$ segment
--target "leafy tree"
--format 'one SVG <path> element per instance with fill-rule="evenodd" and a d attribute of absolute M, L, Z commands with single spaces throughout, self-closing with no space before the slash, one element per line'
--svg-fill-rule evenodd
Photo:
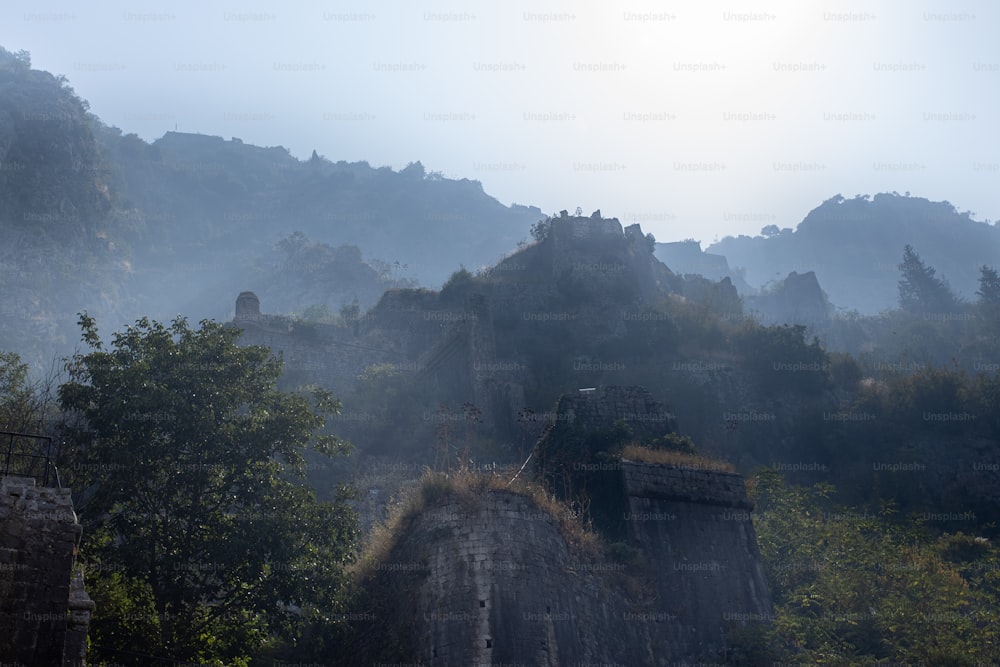
<path fill-rule="evenodd" d="M 981 322 L 983 332 L 996 343 L 996 337 L 1000 334 L 1000 278 L 996 269 L 983 264 L 980 268 L 979 288 L 976 293 L 979 299 L 976 305 Z"/>
<path fill-rule="evenodd" d="M 830 358 L 815 335 L 810 343 L 806 339 L 806 327 L 801 325 L 787 325 L 763 327 L 751 322 L 730 334 L 733 348 L 743 359 L 743 366 L 752 373 L 761 389 L 771 393 L 798 391 L 813 393 L 826 389 L 830 382 Z"/>
<path fill-rule="evenodd" d="M 0 46 L 0 69 L 7 69 L 19 72 L 27 72 L 31 67 L 31 59 L 30 52 L 23 50 L 12 52 L 8 51 Z"/>
<path fill-rule="evenodd" d="M 15 352 L 0 352 L 0 431 L 37 435 L 50 434 L 47 425 L 52 423 L 54 375 L 31 383 L 28 374 L 29 368 Z M 1 459 L 8 473 L 29 476 L 52 475 L 52 469 L 46 470 L 47 460 L 38 457 L 56 453 L 49 450 L 49 445 L 45 440 L 15 436 L 0 436 L 0 444 L 5 454 L 9 451 L 12 456 L 9 460 Z"/>
<path fill-rule="evenodd" d="M 409 164 L 399 172 L 403 176 L 422 180 L 426 176 L 426 172 L 425 168 L 420 161 L 407 163 Z"/>
<path fill-rule="evenodd" d="M 77 353 L 67 364 L 71 380 L 59 387 L 59 402 L 69 414 L 65 427 L 73 489 L 83 490 L 76 503 L 85 527 L 81 556 L 97 596 L 98 610 L 90 630 L 96 659 L 148 664 L 151 655 L 212 664 L 238 665 L 276 639 L 292 640 L 304 621 L 333 607 L 343 582 L 342 565 L 349 561 L 356 522 L 340 495 L 336 503 L 317 503 L 313 491 L 293 481 L 304 476 L 304 451 L 307 447 L 328 455 L 346 451 L 346 444 L 332 436 L 315 434 L 341 405 L 327 392 L 316 390 L 310 398 L 276 390 L 282 364 L 264 346 L 237 347 L 240 330 L 207 320 L 195 331 L 180 317 L 168 327 L 144 318 L 114 336 L 110 350 L 101 343 L 94 319 L 85 314 L 78 319 L 89 353 Z"/>
<path fill-rule="evenodd" d="M 459 270 L 455 271 L 443 285 L 440 294 L 441 302 L 455 304 L 460 303 L 460 301 L 475 282 L 475 276 L 462 265 Z"/>
<path fill-rule="evenodd" d="M 995 578 L 1000 552 L 986 540 L 957 534 L 933 538 L 918 525 L 895 526 L 890 518 L 893 508 L 887 503 L 877 514 L 838 506 L 829 501 L 835 489 L 828 484 L 806 488 L 786 484 L 774 470 L 763 470 L 749 481 L 757 511 L 753 519 L 761 554 L 775 603 L 774 648 L 781 651 L 783 663 L 842 665 L 881 664 L 885 661 L 934 665 L 976 665 L 995 657 L 1000 649 L 997 619 L 998 598 Z"/>
<path fill-rule="evenodd" d="M 551 233 L 552 225 L 552 217 L 548 217 L 538 221 L 531 226 L 530 231 L 532 238 L 538 243 L 545 241 Z"/>
<path fill-rule="evenodd" d="M 656 246 L 656 239 L 652 232 L 648 232 L 645 236 L 646 245 L 648 250 L 651 254 L 655 252 Z"/>
<path fill-rule="evenodd" d="M 904 248 L 903 260 L 899 267 L 901 274 L 898 286 L 900 308 L 907 311 L 921 313 L 943 313 L 956 311 L 959 307 L 958 300 L 951 290 L 946 281 L 935 276 L 935 269 L 925 264 L 908 243 Z"/>
<path fill-rule="evenodd" d="M 340 309 L 340 316 L 343 323 L 348 324 L 354 324 L 358 322 L 360 317 L 360 307 L 356 298 L 349 304 L 345 304 Z"/>
<path fill-rule="evenodd" d="M 979 288 L 976 293 L 979 297 L 981 303 L 993 305 L 1000 305 L 1000 277 L 995 269 L 986 265 L 980 266 Z"/>
<path fill-rule="evenodd" d="M 27 381 L 28 365 L 22 362 L 18 354 L 11 352 L 0 352 L 0 430 L 22 432 L 31 429 L 30 424 L 35 411 L 34 404 L 34 394 Z"/>

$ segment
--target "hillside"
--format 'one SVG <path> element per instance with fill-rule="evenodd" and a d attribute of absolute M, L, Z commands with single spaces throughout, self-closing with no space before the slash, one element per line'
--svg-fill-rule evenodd
<path fill-rule="evenodd" d="M 373 304 L 386 289 L 417 284 L 438 286 L 462 263 L 475 267 L 487 264 L 527 235 L 530 225 L 543 216 L 536 207 L 505 206 L 485 193 L 478 181 L 447 179 L 416 162 L 401 170 L 326 159 L 315 154 L 308 160 L 295 159 L 284 147 L 258 147 L 219 137 L 169 132 L 151 144 L 100 121 L 63 78 L 31 68 L 29 53 L 0 51 L 0 268 L 6 298 L 0 323 L 0 349 L 19 352 L 36 372 L 71 351 L 76 342 L 76 313 L 86 311 L 117 327 L 145 315 L 167 320 L 181 313 L 193 320 L 228 317 L 231 312 L 218 307 L 237 289 L 259 289 L 279 312 L 298 313 L 310 308 L 332 313 L 355 302 L 363 309 Z"/>
<path fill-rule="evenodd" d="M 75 313 L 85 309 L 114 316 L 125 306 L 126 256 L 116 241 L 112 221 L 113 199 L 86 107 L 63 78 L 31 69 L 28 53 L 12 54 L 0 48 L 0 280 L 4 297 L 0 320 L 0 349 L 19 352 L 36 369 L 48 369 L 55 349 L 67 350 L 74 340 Z"/>
<path fill-rule="evenodd" d="M 897 285 L 904 244 L 910 244 L 965 300 L 974 300 L 981 264 L 995 266 L 1000 252 L 1000 230 L 997 226 L 974 220 L 970 212 L 960 213 L 952 204 L 892 193 L 846 199 L 837 194 L 810 212 L 795 229 L 765 228 L 766 235 L 727 237 L 709 247 L 706 252 L 724 256 L 731 267 L 745 271 L 745 280 L 753 286 L 759 288 L 794 271 L 801 273 L 812 271 L 835 306 L 871 315 L 896 306 L 898 300 Z"/>

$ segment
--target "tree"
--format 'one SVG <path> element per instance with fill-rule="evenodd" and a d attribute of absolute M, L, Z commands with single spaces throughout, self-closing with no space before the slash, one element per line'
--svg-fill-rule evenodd
<path fill-rule="evenodd" d="M 1000 277 L 995 269 L 986 265 L 980 266 L 979 288 L 976 293 L 980 300 L 980 303 L 995 306 L 1000 305 Z"/>
<path fill-rule="evenodd" d="M 29 365 L 23 362 L 17 353 L 9 352 L 0 352 L 0 430 L 4 431 L 35 434 L 47 434 L 49 430 L 47 425 L 52 422 L 54 415 L 54 388 L 57 382 L 57 375 L 54 371 L 47 376 L 33 381 L 29 379 Z M 29 447 L 22 453 L 40 454 Z"/>
<path fill-rule="evenodd" d="M 311 398 L 275 389 L 283 364 L 264 346 L 237 347 L 239 330 L 206 320 L 194 331 L 179 317 L 168 327 L 144 318 L 114 336 L 111 350 L 102 345 L 94 319 L 83 313 L 79 321 L 89 353 L 76 353 L 67 364 L 70 380 L 58 388 L 59 403 L 69 414 L 65 430 L 71 485 L 80 492 L 75 504 L 85 525 L 81 555 L 99 606 L 90 631 L 97 659 L 148 664 L 152 656 L 214 664 L 246 664 L 250 656 L 278 638 L 291 639 L 304 621 L 331 608 L 344 581 L 341 566 L 349 560 L 357 523 L 341 495 L 335 503 L 318 503 L 312 490 L 293 481 L 304 476 L 304 451 L 307 447 L 327 455 L 346 451 L 347 444 L 332 436 L 315 434 L 340 406 L 327 391 L 315 390 Z"/>
<path fill-rule="evenodd" d="M 34 394 L 27 381 L 28 365 L 22 362 L 18 354 L 10 352 L 0 352 L 0 430 L 19 432 L 31 430 L 30 424 L 35 412 L 34 405 Z"/>
<path fill-rule="evenodd" d="M 647 246 L 647 248 L 651 254 L 655 252 L 656 244 L 656 239 L 654 235 L 650 232 L 645 235 L 645 239 Z"/>
<path fill-rule="evenodd" d="M 935 269 L 925 264 L 908 243 L 904 248 L 903 260 L 899 267 L 901 275 L 898 285 L 900 307 L 906 311 L 922 313 L 944 313 L 957 311 L 959 307 L 958 299 L 951 291 L 946 281 L 935 276 Z"/>
<path fill-rule="evenodd" d="M 406 177 L 422 180 L 425 178 L 426 174 L 425 168 L 420 161 L 408 163 L 406 167 L 401 170 L 400 174 Z"/>
<path fill-rule="evenodd" d="M 552 217 L 548 217 L 533 224 L 530 229 L 531 237 L 537 242 L 543 242 L 547 239 L 551 232 L 552 224 Z"/>
<path fill-rule="evenodd" d="M 351 303 L 342 305 L 339 312 L 342 321 L 346 324 L 354 325 L 360 320 L 360 306 L 356 298 L 351 301 Z"/>

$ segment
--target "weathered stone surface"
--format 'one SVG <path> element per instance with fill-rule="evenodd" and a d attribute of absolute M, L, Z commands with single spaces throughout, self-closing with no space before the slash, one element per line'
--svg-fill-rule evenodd
<path fill-rule="evenodd" d="M 0 663 L 35 665 L 83 665 L 86 654 L 86 635 L 93 604 L 83 589 L 82 577 L 74 582 L 71 596 L 71 573 L 82 530 L 74 511 L 69 490 L 35 486 L 35 479 L 8 476 L 0 479 L 0 569 Z"/>
<path fill-rule="evenodd" d="M 659 401 L 646 389 L 640 386 L 607 386 L 591 391 L 583 391 L 576 394 L 566 394 L 559 400 L 557 420 L 564 420 L 585 430 L 604 429 L 610 428 L 616 421 L 624 421 L 631 429 L 636 439 L 654 438 L 677 431 L 676 417 L 665 404 Z"/>
<path fill-rule="evenodd" d="M 711 658 L 723 646 L 728 631 L 751 622 L 769 622 L 773 606 L 762 571 L 742 480 L 738 475 L 711 471 L 690 471 L 668 466 L 624 463 L 622 473 L 629 497 L 630 542 L 644 554 L 648 567 L 596 560 L 568 546 L 557 520 L 523 495 L 493 490 L 476 499 L 447 497 L 416 517 L 377 574 L 374 587 L 395 593 L 382 628 L 404 635 L 400 643 L 374 641 L 375 647 L 395 646 L 398 653 L 375 651 L 374 659 L 394 661 L 406 657 L 411 662 L 434 665 L 477 664 L 569 665 L 580 664 L 668 665 Z"/>

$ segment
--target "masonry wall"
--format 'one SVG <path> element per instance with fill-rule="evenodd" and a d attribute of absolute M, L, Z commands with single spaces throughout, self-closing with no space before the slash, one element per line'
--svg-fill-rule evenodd
<path fill-rule="evenodd" d="M 83 589 L 82 577 L 76 581 L 71 596 L 72 570 L 82 531 L 74 512 L 69 489 L 36 487 L 34 479 L 7 476 L 0 479 L 0 663 L 19 665 L 82 665 L 85 657 L 87 628 L 94 605 Z"/>
<path fill-rule="evenodd" d="M 676 622 L 684 627 L 682 653 L 695 656 L 720 645 L 731 628 L 750 623 L 770 622 L 773 618 L 773 604 L 765 577 L 750 513 L 752 505 L 747 499 L 743 477 L 732 473 L 679 466 L 655 465 L 622 461 L 622 473 L 628 500 L 627 530 L 630 542 L 638 547 L 658 568 L 654 583 L 657 597 L 661 600 L 665 611 L 676 617 Z"/>
<path fill-rule="evenodd" d="M 381 564 L 376 587 L 393 598 L 390 604 L 377 606 L 391 618 L 372 642 L 377 651 L 357 664 L 377 662 L 436 665 L 540 665 L 551 666 L 593 664 L 661 664 L 650 645 L 645 621 L 637 621 L 621 585 L 609 585 L 610 578 L 623 576 L 624 565 L 583 560 L 568 548 L 555 520 L 526 497 L 508 492 L 492 491 L 473 501 L 451 498 L 426 510 L 416 518 L 387 562 Z M 406 640 L 394 646 L 392 640 L 403 634 Z M 378 651 L 391 646 L 392 652 Z"/>
<path fill-rule="evenodd" d="M 511 492 L 489 491 L 480 498 L 447 497 L 413 519 L 388 560 L 380 565 L 373 587 L 391 599 L 383 628 L 368 639 L 373 646 L 392 648 L 369 656 L 375 661 L 399 661 L 432 665 L 472 664 L 567 665 L 602 664 L 641 665 L 675 665 L 718 658 L 729 632 L 748 623 L 771 620 L 771 600 L 764 580 L 742 480 L 738 475 L 624 462 L 622 479 L 629 491 L 629 541 L 641 551 L 648 566 L 599 560 L 568 546 L 556 520 L 528 498 Z M 405 640 L 394 645 L 389 637 Z"/>

